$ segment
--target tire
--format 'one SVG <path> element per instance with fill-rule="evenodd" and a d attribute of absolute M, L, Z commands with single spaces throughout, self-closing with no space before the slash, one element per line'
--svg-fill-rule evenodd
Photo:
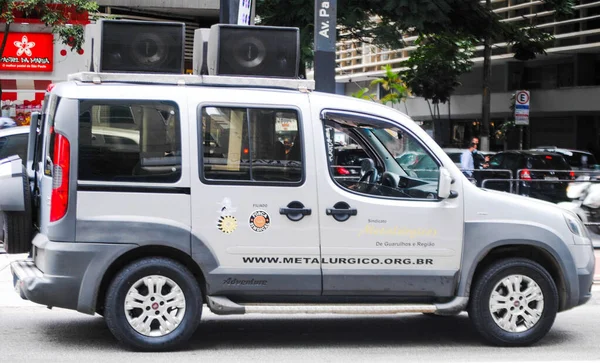
<path fill-rule="evenodd" d="M 24 166 L 22 170 L 23 176 L 24 204 L 25 211 L 19 212 L 12 212 L 8 211 L 2 212 L 3 226 L 2 225 L 4 247 L 5 251 L 9 254 L 28 253 L 31 249 L 33 231 L 32 208 L 31 193 L 27 173 Z"/>
<path fill-rule="evenodd" d="M 195 331 L 200 321 L 203 304 L 201 290 L 195 277 L 181 264 L 171 259 L 155 257 L 138 260 L 127 266 L 117 274 L 108 288 L 103 312 L 108 328 L 117 339 L 127 346 L 135 350 L 148 351 L 165 351 L 175 349 L 186 343 Z M 152 280 L 151 287 L 156 283 L 163 287 L 162 291 L 153 293 L 146 281 Z M 174 323 L 175 327 L 169 325 L 169 321 Z M 173 329 L 165 332 L 160 329 Z M 168 307 L 169 303 L 176 306 Z"/>
<path fill-rule="evenodd" d="M 483 271 L 476 280 L 472 288 L 470 303 L 468 309 L 469 316 L 477 332 L 491 344 L 499 346 L 527 346 L 535 343 L 544 337 L 553 325 L 558 309 L 558 294 L 556 286 L 550 274 L 540 265 L 530 260 L 522 258 L 512 258 L 497 261 Z M 492 308 L 492 295 L 497 304 Z M 518 285 L 511 294 L 509 288 Z M 527 303 L 526 295 L 531 300 Z M 500 324 L 506 325 L 501 328 Z"/>

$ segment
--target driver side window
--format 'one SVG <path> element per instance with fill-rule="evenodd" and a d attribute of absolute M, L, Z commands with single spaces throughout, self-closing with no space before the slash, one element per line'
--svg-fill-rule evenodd
<path fill-rule="evenodd" d="M 357 121 L 352 118 L 346 119 L 341 116 L 324 120 L 324 131 L 330 175 L 339 187 L 357 193 L 390 198 L 437 199 L 437 193 L 439 173 L 439 163 L 412 134 L 389 123 L 362 117 Z"/>

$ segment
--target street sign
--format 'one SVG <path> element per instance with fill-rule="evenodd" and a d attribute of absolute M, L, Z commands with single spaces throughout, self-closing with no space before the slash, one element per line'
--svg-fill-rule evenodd
<path fill-rule="evenodd" d="M 240 0 L 239 2 L 238 17 L 237 24 L 240 25 L 251 25 L 252 0 Z"/>
<path fill-rule="evenodd" d="M 516 92 L 515 99 L 515 114 L 514 112 L 515 120 L 516 125 L 524 126 L 529 125 L 530 96 L 530 92 L 526 90 L 521 90 Z"/>
<path fill-rule="evenodd" d="M 336 40 L 337 18 L 337 0 L 315 0 L 315 7 L 314 22 L 315 26 L 314 35 L 314 78 L 316 86 L 316 90 L 329 93 L 336 93 L 335 77 L 336 57 Z"/>

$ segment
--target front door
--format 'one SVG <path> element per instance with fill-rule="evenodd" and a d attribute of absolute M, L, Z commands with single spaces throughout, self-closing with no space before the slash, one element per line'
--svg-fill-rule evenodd
<path fill-rule="evenodd" d="M 206 271 L 209 294 L 242 297 L 253 295 L 321 295 L 321 277 L 319 256 L 318 214 L 313 140 L 303 121 L 303 115 L 308 115 L 308 100 L 306 95 L 289 95 L 278 103 L 276 93 L 270 97 L 262 91 L 254 101 L 252 92 L 232 89 L 215 89 L 199 98 L 197 132 L 191 134 L 199 136 L 199 158 L 199 172 L 192 182 L 192 243 L 193 257 L 210 270 Z M 244 100 L 248 103 L 228 104 L 209 102 L 211 98 Z M 217 261 L 205 261 L 209 250 Z M 264 105 L 264 99 L 273 100 L 274 104 Z"/>
<path fill-rule="evenodd" d="M 324 295 L 423 296 L 452 296 L 460 263 L 463 234 L 463 208 L 461 198 L 439 200 L 437 193 L 439 172 L 441 163 L 424 143 L 425 133 L 416 126 L 404 127 L 390 120 L 352 112 L 324 111 L 321 124 L 315 127 L 315 134 L 322 138 L 315 141 L 317 162 L 320 170 L 329 170 L 319 180 L 320 228 Z M 452 188 L 459 191 L 462 180 L 456 180 Z M 404 124 L 413 123 L 405 117 Z"/>

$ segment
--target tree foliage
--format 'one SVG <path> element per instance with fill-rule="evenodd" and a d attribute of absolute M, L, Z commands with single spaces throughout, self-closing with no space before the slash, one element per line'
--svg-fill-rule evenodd
<path fill-rule="evenodd" d="M 411 54 L 410 58 L 401 64 L 406 69 L 400 72 L 400 77 L 409 87 L 414 95 L 430 100 L 433 104 L 446 103 L 456 87 L 460 86 L 459 78 L 461 74 L 469 71 L 473 64 L 471 60 L 473 53 L 473 43 L 468 40 L 463 40 L 446 36 L 432 35 L 430 36 L 420 36 L 416 41 L 417 49 Z"/>
<path fill-rule="evenodd" d="M 362 88 L 358 91 L 352 94 L 352 96 L 361 99 L 377 101 L 383 104 L 391 103 L 393 105 L 398 104 L 406 100 L 409 94 L 407 85 L 403 82 L 398 73 L 394 71 L 390 65 L 387 65 L 381 68 L 384 72 L 384 75 L 371 81 L 370 86 Z M 371 91 L 370 87 L 377 87 L 380 86 L 385 92 L 384 96 L 378 99 L 377 94 Z"/>
<path fill-rule="evenodd" d="M 548 33 L 536 28 L 521 29 L 518 22 L 502 22 L 498 15 L 490 11 L 478 0 L 337 0 L 337 22 L 343 31 L 338 33 L 338 40 L 353 39 L 385 47 L 400 48 L 404 46 L 403 35 L 444 35 L 457 39 L 473 39 L 479 42 L 489 36 L 495 42 L 507 42 L 517 53 L 517 59 L 523 60 L 532 59 L 537 55 L 542 54 L 552 38 Z M 314 35 L 314 0 L 257 0 L 257 11 L 260 23 L 265 25 L 292 26 L 300 28 L 303 59 L 307 61 L 312 60 L 312 46 Z M 558 16 L 568 16 L 572 12 L 573 0 L 544 0 L 544 6 L 549 10 L 554 10 Z"/>

